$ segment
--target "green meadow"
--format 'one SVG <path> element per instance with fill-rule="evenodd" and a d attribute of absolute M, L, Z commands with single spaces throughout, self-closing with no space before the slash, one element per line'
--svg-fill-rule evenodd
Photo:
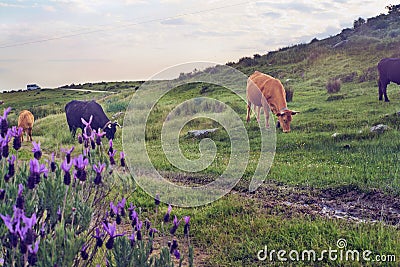
<path fill-rule="evenodd" d="M 246 103 L 226 88 L 206 83 L 196 83 L 179 86 L 160 99 L 148 118 L 146 126 L 146 148 L 152 163 L 157 170 L 175 183 L 200 185 L 210 182 L 223 173 L 231 156 L 231 141 L 227 133 L 218 122 L 206 118 L 192 120 L 182 128 L 179 138 L 180 149 L 188 159 L 200 158 L 199 144 L 201 140 L 187 135 L 188 130 L 220 128 L 209 137 L 214 141 L 217 151 L 215 159 L 209 167 L 198 173 L 183 172 L 171 164 L 162 152 L 161 131 L 168 114 L 180 103 L 198 97 L 214 98 L 230 106 L 239 116 L 245 125 L 250 143 L 249 162 L 242 178 L 229 194 L 208 205 L 192 208 L 173 208 L 173 214 L 180 216 L 191 215 L 191 241 L 194 248 L 194 266 L 399 266 L 400 259 L 400 86 L 391 84 L 388 88 L 389 103 L 378 101 L 377 73 L 376 65 L 382 57 L 400 57 L 400 19 L 392 14 L 378 16 L 353 29 L 347 29 L 335 36 L 281 49 L 267 54 L 245 58 L 226 64 L 248 75 L 257 70 L 279 78 L 287 90 L 293 91 L 293 100 L 287 104 L 289 109 L 300 111 L 293 119 L 290 133 L 284 134 L 280 128 L 276 130 L 276 150 L 273 163 L 264 183 L 253 194 L 247 190 L 260 155 L 260 129 L 253 112 L 250 123 L 246 123 Z M 30 109 L 36 118 L 33 130 L 33 139 L 40 142 L 47 159 L 54 150 L 59 158 L 59 149 L 78 145 L 69 133 L 64 111 L 65 104 L 72 99 L 97 100 L 109 116 L 125 111 L 142 82 L 112 82 L 73 86 L 81 90 L 98 90 L 103 92 L 75 91 L 70 88 L 52 88 L 33 91 L 5 92 L 0 95 L 5 107 L 12 106 L 9 123 L 16 126 L 19 110 Z M 371 261 L 338 259 L 330 260 L 327 255 L 319 260 L 283 260 L 278 258 L 277 250 L 298 251 L 315 250 L 319 257 L 324 250 L 338 249 L 337 242 L 341 239 L 348 241 L 345 250 L 371 251 Z M 144 213 L 155 210 L 154 199 L 139 188 L 125 195 L 129 201 L 140 207 Z M 18 159 L 27 160 L 31 157 L 32 145 L 25 141 Z M 328 93 L 326 86 L 331 79 L 340 79 L 340 92 Z M 267 246 L 269 252 L 276 250 L 271 259 L 259 260 L 257 254 Z M 119 151 L 123 150 L 122 129 L 117 130 L 114 146 Z M 369 128 L 379 124 L 387 125 L 388 129 L 382 133 L 372 133 Z M 375 255 L 389 256 L 396 255 L 396 261 L 377 262 Z M 161 204 L 159 222 L 168 206 Z M 185 74 L 188 78 L 195 77 L 198 72 Z M 123 125 L 124 115 L 116 119 Z M 183 237 L 183 229 L 178 229 L 178 236 Z M 334 46 L 343 40 L 348 40 L 341 45 Z M 346 215 L 336 216 L 340 210 Z M 227 73 L 219 73 L 222 78 Z"/>

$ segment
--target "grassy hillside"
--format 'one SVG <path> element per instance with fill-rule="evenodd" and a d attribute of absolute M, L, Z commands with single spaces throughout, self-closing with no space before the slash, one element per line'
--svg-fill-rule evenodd
<path fill-rule="evenodd" d="M 391 103 L 378 102 L 378 96 L 376 63 L 383 57 L 400 56 L 400 17 L 396 11 L 388 15 L 382 15 L 357 23 L 355 29 L 345 29 L 339 34 L 323 40 L 314 40 L 308 44 L 302 44 L 250 58 L 242 58 L 238 62 L 227 64 L 249 75 L 256 70 L 270 74 L 282 80 L 286 88 L 294 91 L 293 102 L 288 103 L 289 108 L 301 111 L 293 118 L 291 134 L 284 134 L 278 129 L 275 160 L 264 184 L 253 195 L 247 191 L 249 180 L 257 163 L 260 147 L 259 129 L 254 117 L 246 127 L 251 145 L 250 162 L 243 178 L 229 195 L 207 206 L 189 209 L 173 209 L 176 216 L 191 215 L 191 240 L 195 247 L 195 266 L 258 266 L 269 263 L 274 266 L 286 265 L 275 258 L 273 262 L 259 263 L 256 253 L 267 245 L 269 249 L 302 250 L 314 249 L 320 252 L 325 249 L 336 248 L 336 242 L 342 238 L 346 239 L 349 249 L 370 250 L 376 255 L 397 255 L 397 263 L 386 263 L 381 266 L 398 266 L 400 258 L 400 234 L 398 230 L 400 218 L 400 134 L 399 130 L 400 88 L 394 84 L 387 87 Z M 62 147 L 69 147 L 78 143 L 69 136 L 63 110 L 65 103 L 73 99 L 98 99 L 109 116 L 125 109 L 141 82 L 117 82 L 66 86 L 62 88 L 25 92 L 10 92 L 1 94 L 6 106 L 13 106 L 13 111 L 10 122 L 15 124 L 17 111 L 30 108 L 38 119 L 34 128 L 34 139 L 41 141 L 46 156 Z M 212 97 L 230 105 L 245 123 L 246 108 L 245 103 L 226 89 L 211 84 L 197 83 L 179 87 L 171 91 L 159 101 L 150 116 L 146 131 L 146 139 L 148 152 L 155 167 L 172 181 L 185 184 L 203 184 L 212 180 L 224 171 L 230 156 L 230 144 L 228 134 L 222 129 L 211 136 L 218 149 L 216 160 L 204 172 L 193 174 L 180 171 L 169 163 L 162 151 L 160 136 L 162 125 L 170 111 L 183 101 L 201 96 Z M 221 128 L 219 124 L 208 119 L 190 121 L 181 131 L 180 146 L 186 156 L 190 158 L 201 157 L 198 148 L 199 140 L 188 137 L 186 133 L 189 129 Z M 295 266 L 376 266 L 375 262 L 330 261 L 325 259 L 320 262 L 290 262 Z M 127 200 L 143 208 L 143 214 L 150 213 L 155 207 L 152 199 L 138 188 Z M 341 80 L 341 91 L 328 95 L 326 86 L 329 81 Z M 390 129 L 382 134 L 370 133 L 370 127 L 381 123 L 388 125 Z M 26 142 L 20 155 L 22 159 L 29 159 L 31 146 Z M 117 132 L 115 146 L 118 151 L 122 150 L 121 130 Z M 100 90 L 105 93 L 66 91 L 72 89 Z M 160 222 L 166 209 L 164 204 L 156 221 Z M 219 71 L 216 67 L 204 70 L 210 72 Z M 201 74 L 197 73 L 185 74 L 189 77 Z M 179 229 L 178 236 L 182 238 L 183 230 Z"/>

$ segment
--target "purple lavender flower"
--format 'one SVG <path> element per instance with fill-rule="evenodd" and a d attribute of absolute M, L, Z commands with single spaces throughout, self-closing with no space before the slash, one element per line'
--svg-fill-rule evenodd
<path fill-rule="evenodd" d="M 15 230 L 13 221 L 10 216 L 11 215 L 3 216 L 1 213 L 0 216 L 3 220 L 5 225 L 8 229 L 8 237 L 10 241 L 11 246 L 14 248 L 16 248 L 18 244 L 18 235 L 16 230 Z"/>
<path fill-rule="evenodd" d="M 155 233 L 156 233 L 159 231 L 155 228 L 150 228 L 149 231 L 149 237 L 154 238 Z"/>
<path fill-rule="evenodd" d="M 13 142 L 13 148 L 18 151 L 21 147 L 22 146 L 21 141 L 21 136 L 23 131 L 24 130 L 20 127 L 13 126 L 11 130 L 11 136 L 13 136 L 14 137 Z"/>
<path fill-rule="evenodd" d="M 173 225 L 171 229 L 170 228 L 170 233 L 171 235 L 175 235 L 176 232 L 179 226 L 180 222 L 180 220 L 178 221 L 176 214 L 173 221 Z"/>
<path fill-rule="evenodd" d="M 89 136 L 87 136 L 88 142 L 89 140 L 88 144 L 90 141 L 91 148 L 94 150 L 96 148 L 95 135 L 95 131 L 92 131 L 92 134 Z"/>
<path fill-rule="evenodd" d="M 0 201 L 3 201 L 5 198 L 5 193 L 6 193 L 5 189 L 0 189 Z"/>
<path fill-rule="evenodd" d="M 123 218 L 126 214 L 125 210 L 126 198 L 123 198 L 117 205 L 119 214 L 120 214 Z"/>
<path fill-rule="evenodd" d="M 151 227 L 151 222 L 146 218 L 144 222 L 146 228 L 148 231 Z"/>
<path fill-rule="evenodd" d="M 15 169 L 14 164 L 16 160 L 16 156 L 14 155 L 13 155 L 8 159 L 9 167 L 9 172 L 10 176 L 13 176 L 15 173 Z"/>
<path fill-rule="evenodd" d="M 54 151 L 51 155 L 50 169 L 52 173 L 53 171 L 53 174 L 56 170 L 56 166 L 55 159 Z"/>
<path fill-rule="evenodd" d="M 22 239 L 19 245 L 21 255 L 22 254 L 24 254 L 28 252 L 28 244 L 27 246 L 23 240 Z"/>
<path fill-rule="evenodd" d="M 67 160 L 68 162 L 67 157 L 63 162 L 61 166 L 61 168 L 64 172 L 64 184 L 66 185 L 70 185 L 71 181 L 70 169 L 72 165 L 72 163 L 68 164 L 67 162 Z"/>
<path fill-rule="evenodd" d="M 33 266 L 37 263 L 38 257 L 37 259 L 37 255 L 39 248 L 40 239 L 36 241 L 33 248 L 32 249 L 32 245 L 28 246 L 29 255 L 28 256 L 28 263 L 32 266 Z"/>
<path fill-rule="evenodd" d="M 122 223 L 122 218 L 120 214 L 118 213 L 116 217 L 116 224 L 119 225 Z"/>
<path fill-rule="evenodd" d="M 109 154 L 114 152 L 113 146 L 113 142 L 111 138 L 109 141 L 109 145 L 108 154 Z"/>
<path fill-rule="evenodd" d="M 120 163 L 121 167 L 125 167 L 126 165 L 125 159 L 125 155 L 124 152 L 120 152 Z"/>
<path fill-rule="evenodd" d="M 81 118 L 82 123 L 86 126 L 84 128 L 84 132 L 87 136 L 91 136 L 92 135 L 92 131 L 91 124 L 93 119 L 93 115 L 91 115 L 88 122 L 85 119 Z"/>
<path fill-rule="evenodd" d="M 141 241 L 142 239 L 142 235 L 141 230 L 143 223 L 142 221 L 139 221 L 136 226 L 136 231 L 137 229 L 136 236 L 138 241 Z"/>
<path fill-rule="evenodd" d="M 16 248 L 18 244 L 18 235 L 17 230 L 19 229 L 20 221 L 20 214 L 19 209 L 14 208 L 14 216 L 12 217 L 9 215 L 3 216 L 5 215 L 0 214 L 1 219 L 2 218 L 5 225 L 8 228 L 9 232 L 9 237 L 10 243 L 13 248 Z"/>
<path fill-rule="evenodd" d="M 133 211 L 136 209 L 136 206 L 133 206 L 133 203 L 130 203 L 130 207 L 128 209 L 128 215 L 131 220 L 132 218 Z"/>
<path fill-rule="evenodd" d="M 103 223 L 108 224 L 108 221 L 109 213 L 110 212 L 106 211 L 104 216 L 103 219 Z"/>
<path fill-rule="evenodd" d="M 2 141 L 2 155 L 5 159 L 6 158 L 9 156 L 9 144 L 8 144 L 10 140 L 11 136 L 11 130 L 9 130 Z"/>
<path fill-rule="evenodd" d="M 23 210 L 24 208 L 25 200 L 24 202 L 23 194 L 22 196 L 23 190 L 24 188 L 22 184 L 19 184 L 18 189 L 18 193 L 16 201 L 16 208 Z"/>
<path fill-rule="evenodd" d="M 118 214 L 118 207 L 112 202 L 110 202 L 110 217 L 112 217 L 112 218 L 116 215 Z"/>
<path fill-rule="evenodd" d="M 30 174 L 28 178 L 28 187 L 29 189 L 33 189 L 37 183 L 38 184 L 40 181 L 40 176 L 41 174 L 45 174 L 47 177 L 48 170 L 45 166 L 44 164 L 40 164 L 38 160 L 36 158 L 30 160 Z"/>
<path fill-rule="evenodd" d="M 83 133 L 83 144 L 85 149 L 88 150 L 89 148 L 90 138 L 91 137 L 85 134 L 87 133 Z"/>
<path fill-rule="evenodd" d="M 98 227 L 95 229 L 96 233 L 95 235 L 91 235 L 96 239 L 96 247 L 102 247 L 103 243 L 103 239 L 101 238 L 103 238 L 105 234 L 101 232 L 99 228 Z"/>
<path fill-rule="evenodd" d="M 36 214 L 37 213 L 33 213 L 31 217 L 32 218 L 27 217 L 24 215 L 22 216 L 22 220 L 24 224 L 24 226 L 19 228 L 18 231 L 19 234 L 22 242 L 26 245 L 28 246 L 33 244 L 36 238 L 36 235 L 33 229 L 33 228 L 37 221 Z"/>
<path fill-rule="evenodd" d="M 4 215 L 0 214 L 1 219 L 2 218 L 5 225 L 8 229 L 9 231 L 13 233 L 16 232 L 14 222 L 15 218 L 13 218 L 9 215 Z"/>
<path fill-rule="evenodd" d="M 175 250 L 179 249 L 178 248 L 178 243 L 176 239 L 175 238 L 170 246 L 170 253 L 173 254 Z"/>
<path fill-rule="evenodd" d="M 83 143 L 83 138 L 81 134 L 79 132 L 77 139 L 78 137 L 78 143 L 81 144 Z"/>
<path fill-rule="evenodd" d="M 11 111 L 11 107 L 8 107 L 8 108 L 4 110 L 3 116 L 0 116 L 0 132 L 2 137 L 4 138 L 8 130 L 8 122 L 7 117 L 10 111 Z"/>
<path fill-rule="evenodd" d="M 116 163 L 114 157 L 117 151 L 115 150 L 112 152 L 108 152 L 109 156 L 110 163 L 111 165 L 115 165 Z"/>
<path fill-rule="evenodd" d="M 179 250 L 177 249 L 175 249 L 173 253 L 173 254 L 175 257 L 175 258 L 179 260 L 181 256 Z"/>
<path fill-rule="evenodd" d="M 33 147 L 32 151 L 34 154 L 34 158 L 38 160 L 40 160 L 41 156 L 42 156 L 42 152 L 40 146 L 40 142 L 36 143 L 35 141 L 32 141 Z"/>
<path fill-rule="evenodd" d="M 184 227 L 184 235 L 187 236 L 189 235 L 190 225 L 190 216 L 185 216 L 184 219 L 185 224 Z"/>
<path fill-rule="evenodd" d="M 106 232 L 108 233 L 109 237 L 108 241 L 106 243 L 106 248 L 111 250 L 113 247 L 114 243 L 114 239 L 119 236 L 124 236 L 125 234 L 126 233 L 120 234 L 116 234 L 116 224 L 115 222 L 112 224 L 108 223 L 108 224 L 103 223 L 103 227 Z"/>
<path fill-rule="evenodd" d="M 100 146 L 102 144 L 101 139 L 106 133 L 104 132 L 99 128 L 97 132 L 95 130 L 95 139 L 96 145 Z"/>
<path fill-rule="evenodd" d="M 137 224 L 139 220 L 137 212 L 134 210 L 133 209 L 131 217 L 132 223 L 131 222 L 132 226 L 132 227 L 136 227 Z"/>
<path fill-rule="evenodd" d="M 87 174 L 85 169 L 89 162 L 87 158 L 84 158 L 82 154 L 81 153 L 77 158 L 74 159 L 74 164 L 76 172 L 75 174 L 77 179 L 78 179 L 81 181 L 86 181 Z"/>
<path fill-rule="evenodd" d="M 98 185 L 102 183 L 102 178 L 101 174 L 105 168 L 106 166 L 106 164 L 105 163 L 101 164 L 99 161 L 98 166 L 97 165 L 93 165 L 93 169 L 96 173 L 96 178 L 95 176 L 94 182 L 97 186 Z"/>
<path fill-rule="evenodd" d="M 160 205 L 160 198 L 159 194 L 156 194 L 155 199 L 155 205 L 158 206 Z"/>
<path fill-rule="evenodd" d="M 135 240 L 135 233 L 133 232 L 129 237 L 131 247 L 134 247 L 136 241 Z"/>
<path fill-rule="evenodd" d="M 101 179 L 102 180 L 101 174 L 104 170 L 106 168 L 106 164 L 105 163 L 101 164 L 100 165 L 100 161 L 97 167 L 97 165 L 93 165 L 93 169 L 96 173 L 96 177 L 94 178 L 94 182 L 97 186 L 98 185 L 102 183 Z"/>
<path fill-rule="evenodd" d="M 15 163 L 14 165 L 16 158 L 15 154 L 14 156 L 13 154 L 8 160 L 9 165 L 8 172 L 9 173 L 5 174 L 4 178 L 6 182 L 8 182 L 10 178 L 14 176 L 15 174 Z"/>
<path fill-rule="evenodd" d="M 83 245 L 80 252 L 81 257 L 83 260 L 87 260 L 89 257 L 88 252 L 87 254 L 87 250 L 89 246 L 89 244 L 83 244 Z"/>
<path fill-rule="evenodd" d="M 169 222 L 170 218 L 170 214 L 172 210 L 172 206 L 170 205 L 169 204 L 167 212 L 164 217 L 164 221 L 165 223 Z"/>
<path fill-rule="evenodd" d="M 60 150 L 64 153 L 66 153 L 66 159 L 68 164 L 72 163 L 71 162 L 71 153 L 73 152 L 75 147 L 73 146 L 69 149 L 65 149 L 63 148 Z"/>

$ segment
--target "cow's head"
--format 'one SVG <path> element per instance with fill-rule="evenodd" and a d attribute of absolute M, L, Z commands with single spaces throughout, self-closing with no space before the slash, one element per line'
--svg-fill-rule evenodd
<path fill-rule="evenodd" d="M 292 120 L 292 116 L 300 112 L 288 110 L 284 110 L 277 114 L 278 118 L 278 124 L 277 126 L 281 125 L 282 127 L 283 132 L 286 133 L 290 132 L 290 124 Z"/>
<path fill-rule="evenodd" d="M 114 122 L 109 121 L 104 127 L 103 129 L 106 134 L 106 136 L 108 140 L 113 139 L 115 138 L 115 134 L 117 127 L 122 127 L 116 121 Z"/>

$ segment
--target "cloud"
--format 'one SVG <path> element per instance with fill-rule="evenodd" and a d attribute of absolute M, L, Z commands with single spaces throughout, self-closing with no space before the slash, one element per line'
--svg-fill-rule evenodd
<path fill-rule="evenodd" d="M 46 60 L 49 62 L 60 63 L 82 63 L 103 62 L 109 62 L 111 61 L 107 59 L 97 58 L 60 58 L 58 59 L 50 59 Z"/>
<path fill-rule="evenodd" d="M 170 19 L 162 20 L 160 23 L 164 25 L 184 25 L 189 23 L 183 18 L 172 18 Z"/>
<path fill-rule="evenodd" d="M 141 0 L 124 0 L 124 4 L 129 5 L 138 5 L 149 4 L 150 2 L 151 1 Z"/>
<path fill-rule="evenodd" d="M 42 6 L 43 10 L 50 12 L 56 12 L 57 10 L 54 6 L 48 5 L 44 5 Z"/>
<path fill-rule="evenodd" d="M 29 7 L 29 6 L 21 4 L 13 4 L 2 2 L 0 2 L 0 7 L 5 8 L 25 8 Z"/>
<path fill-rule="evenodd" d="M 160 0 L 159 2 L 163 4 L 178 4 L 184 2 L 183 0 Z"/>
<path fill-rule="evenodd" d="M 263 15 L 261 16 L 272 19 L 277 19 L 283 16 L 281 15 L 283 14 L 281 14 L 277 12 L 266 12 L 261 14 Z"/>

